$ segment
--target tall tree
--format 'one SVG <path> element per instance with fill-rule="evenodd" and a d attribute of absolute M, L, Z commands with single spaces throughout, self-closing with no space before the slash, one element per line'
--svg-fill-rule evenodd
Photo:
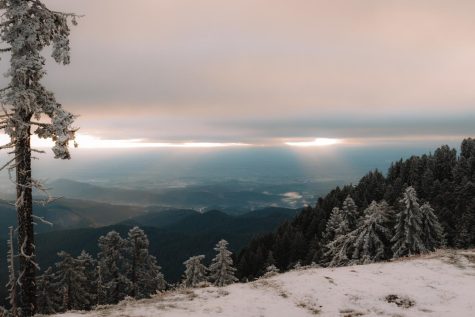
<path fill-rule="evenodd" d="M 392 248 L 395 257 L 406 256 L 428 252 L 423 240 L 422 225 L 422 219 L 423 215 L 418 200 L 416 190 L 412 187 L 407 187 L 403 194 L 403 197 L 400 201 L 403 207 L 397 215 L 395 231 L 395 236 L 391 239 L 394 244 Z"/>
<path fill-rule="evenodd" d="M 55 281 L 56 277 L 51 267 L 49 267 L 43 274 L 38 277 L 37 282 L 37 302 L 38 308 L 37 310 L 39 314 L 53 314 L 59 312 L 61 307 L 61 299 L 57 284 Z"/>
<path fill-rule="evenodd" d="M 57 269 L 58 288 L 64 291 L 63 301 L 62 305 L 63 310 L 68 310 L 75 309 L 82 310 L 87 309 L 90 305 L 90 301 L 88 291 L 85 286 L 87 282 L 87 278 L 85 274 L 85 268 L 83 263 L 72 257 L 69 253 L 63 251 L 58 253 L 60 260 L 56 265 Z"/>
<path fill-rule="evenodd" d="M 213 259 L 209 269 L 210 273 L 210 278 L 213 283 L 217 286 L 223 286 L 231 284 L 237 281 L 235 274 L 236 269 L 233 266 L 232 253 L 227 249 L 228 243 L 225 239 L 219 241 L 214 249 L 217 253 L 216 257 Z"/>
<path fill-rule="evenodd" d="M 353 255 L 353 262 L 364 264 L 370 263 L 391 258 L 391 252 L 390 243 L 392 236 L 392 230 L 391 226 L 392 222 L 392 211 L 388 204 L 384 201 L 380 203 L 373 201 L 368 208 L 364 211 L 365 216 L 360 225 L 356 230 L 354 236 L 355 237 L 354 244 L 355 249 Z"/>
<path fill-rule="evenodd" d="M 193 256 L 183 263 L 186 268 L 183 282 L 184 286 L 189 287 L 195 287 L 199 284 L 206 281 L 206 277 L 207 269 L 202 263 L 205 257 L 204 255 L 199 255 L 197 256 Z"/>
<path fill-rule="evenodd" d="M 41 81 L 45 74 L 45 58 L 40 54 L 46 46 L 52 46 L 52 56 L 56 62 L 66 64 L 70 63 L 69 46 L 69 17 L 75 25 L 75 15 L 50 10 L 39 0 L 1 0 L 0 5 L 2 20 L 0 26 L 0 37 L 5 46 L 0 51 L 10 53 L 10 68 L 6 74 L 10 79 L 9 85 L 0 91 L 0 100 L 4 108 L 0 126 L 10 138 L 10 142 L 0 148 L 12 148 L 14 156 L 5 166 L 16 170 L 16 206 L 18 217 L 18 227 L 21 300 L 22 311 L 25 316 L 33 316 L 36 310 L 36 289 L 35 276 L 36 272 L 34 239 L 32 188 L 43 189 L 39 182 L 33 179 L 31 165 L 32 151 L 30 140 L 32 132 L 42 138 L 51 138 L 55 143 L 53 150 L 55 157 L 61 159 L 69 159 L 68 143 L 74 139 L 74 130 L 71 126 L 75 117 L 70 113 L 65 111 L 55 99 L 54 95 L 42 85 Z"/>
<path fill-rule="evenodd" d="M 128 232 L 128 241 L 130 250 L 129 255 L 130 262 L 129 265 L 129 276 L 131 283 L 131 290 L 130 295 L 135 298 L 145 298 L 157 291 L 165 288 L 165 283 L 164 278 L 157 263 L 156 258 L 149 254 L 149 241 L 147 236 L 142 229 L 135 227 Z"/>
<path fill-rule="evenodd" d="M 116 231 L 111 231 L 105 236 L 101 236 L 99 239 L 99 243 L 98 264 L 100 268 L 100 274 L 102 282 L 102 287 L 105 292 L 105 303 L 110 304 L 116 304 L 130 293 L 131 283 L 127 276 L 128 270 L 128 263 L 126 259 L 128 245 L 127 240 L 123 239 Z"/>
<path fill-rule="evenodd" d="M 421 206 L 422 218 L 422 231 L 423 241 L 427 250 L 432 251 L 444 244 L 444 232 L 442 226 L 441 226 L 437 217 L 434 212 L 434 210 L 429 203 L 425 203 Z"/>

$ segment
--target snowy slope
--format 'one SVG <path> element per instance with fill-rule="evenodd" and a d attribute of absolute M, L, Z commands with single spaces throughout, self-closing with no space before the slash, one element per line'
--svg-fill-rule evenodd
<path fill-rule="evenodd" d="M 326 268 L 316 268 L 302 269 L 245 284 L 237 284 L 222 288 L 209 287 L 200 289 L 182 290 L 160 295 L 148 300 L 138 301 L 127 300 L 116 306 L 103 307 L 94 312 L 87 313 L 75 312 L 60 315 L 64 317 L 93 317 L 106 316 L 155 317 L 216 316 L 235 317 L 260 316 L 279 317 L 318 316 L 344 316 L 348 317 L 363 316 L 438 316 L 471 317 L 475 316 L 475 250 L 473 251 L 440 251 L 434 254 L 386 263 L 330 269 Z"/>

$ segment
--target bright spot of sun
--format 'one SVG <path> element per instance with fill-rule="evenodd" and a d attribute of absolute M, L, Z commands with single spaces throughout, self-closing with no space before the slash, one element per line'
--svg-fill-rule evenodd
<path fill-rule="evenodd" d="M 344 141 L 340 139 L 328 138 L 317 138 L 312 141 L 294 142 L 286 142 L 285 144 L 289 146 L 300 147 L 320 147 L 329 146 L 333 145 L 340 144 Z"/>

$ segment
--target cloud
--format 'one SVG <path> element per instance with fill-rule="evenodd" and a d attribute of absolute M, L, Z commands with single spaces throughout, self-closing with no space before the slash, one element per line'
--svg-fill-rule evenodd
<path fill-rule="evenodd" d="M 72 32 L 72 65 L 64 67 L 48 62 L 48 74 L 45 83 L 65 106 L 81 116 L 78 120 L 82 132 L 110 139 L 146 139 L 151 141 L 242 142 L 304 137 L 344 138 L 353 135 L 364 137 L 375 135 L 379 136 L 445 134 L 469 135 L 475 132 L 471 121 L 475 115 L 475 58 L 475 24 L 472 14 L 475 3 L 467 0 L 377 1 L 242 0 L 238 1 L 203 0 L 143 0 L 127 1 L 105 0 L 46 0 L 51 7 L 86 14 Z M 0 66 L 5 70 L 7 59 L 2 59 Z"/>

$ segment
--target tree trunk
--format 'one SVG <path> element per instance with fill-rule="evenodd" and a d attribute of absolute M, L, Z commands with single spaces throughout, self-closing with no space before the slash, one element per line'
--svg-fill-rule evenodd
<path fill-rule="evenodd" d="M 24 316 L 33 316 L 36 311 L 36 285 L 35 281 L 36 269 L 34 262 L 35 260 L 34 256 L 35 250 L 34 239 L 33 216 L 32 191 L 31 182 L 31 156 L 30 131 L 29 127 L 27 133 L 18 139 L 15 149 L 16 161 L 16 182 L 17 200 L 16 205 L 18 220 L 19 260 L 21 291 L 21 307 Z M 23 122 L 28 123 L 32 116 L 24 113 L 21 115 Z"/>

